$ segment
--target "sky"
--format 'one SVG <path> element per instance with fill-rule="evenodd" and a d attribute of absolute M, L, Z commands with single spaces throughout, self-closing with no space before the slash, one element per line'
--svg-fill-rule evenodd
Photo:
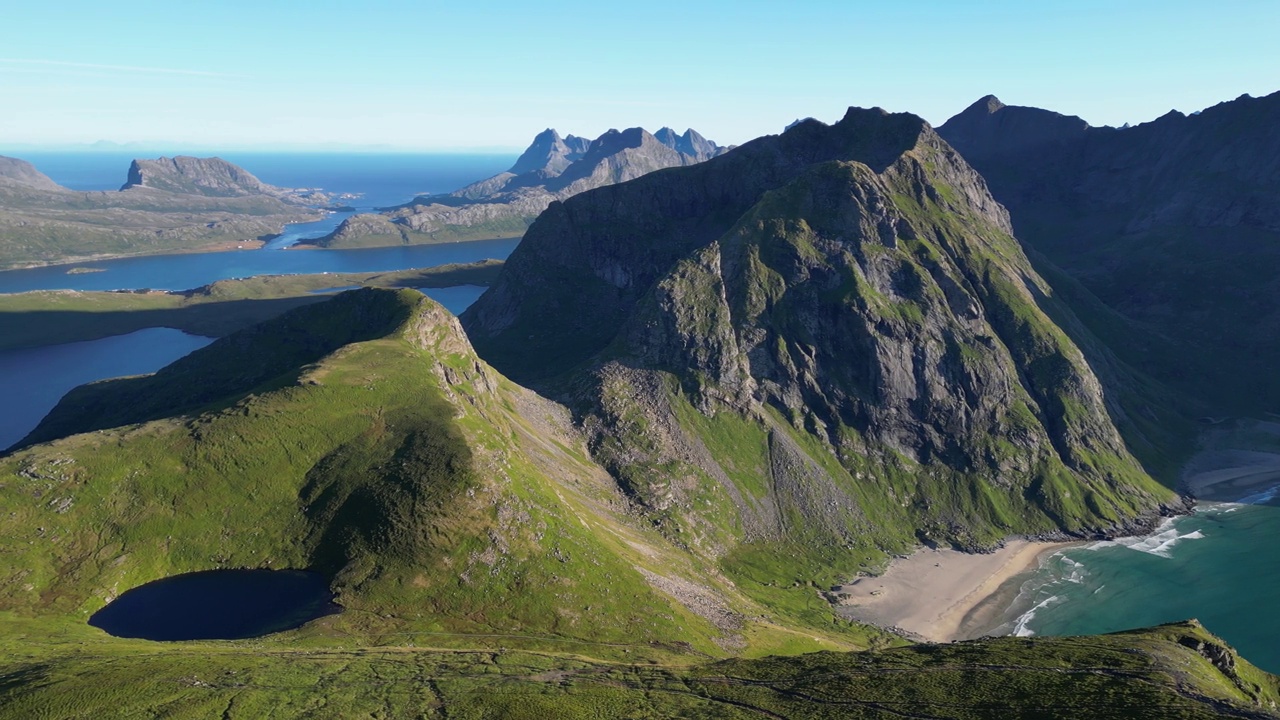
<path fill-rule="evenodd" d="M 1174 109 L 1190 112 L 1248 93 L 1257 96 L 1280 90 L 1280 3 L 1275 0 L 870 0 L 594 1 L 400 0 L 353 2 L 272 0 L 58 1 L 7 2 L 0 25 L 0 147 L 110 142 L 184 148 L 333 149 L 377 146 L 402 150 L 517 151 L 546 126 L 591 138 L 613 127 L 691 127 L 722 144 L 741 143 L 807 116 L 835 122 L 850 105 L 914 112 L 936 125 L 988 93 L 1009 104 L 1031 105 L 1081 116 L 1096 126 L 1144 122 Z"/>

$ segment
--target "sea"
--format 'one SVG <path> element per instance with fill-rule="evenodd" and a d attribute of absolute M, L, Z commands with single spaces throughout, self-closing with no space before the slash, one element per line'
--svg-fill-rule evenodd
<path fill-rule="evenodd" d="M 361 196 L 347 204 L 362 209 L 392 206 L 408 202 L 418 195 L 450 192 L 508 169 L 518 156 L 511 154 L 373 153 L 303 153 L 225 152 L 216 155 L 247 170 L 268 184 L 296 188 L 319 188 L 332 193 L 353 193 Z M 159 149 L 125 152 L 62 152 L 13 150 L 2 153 L 26 160 L 57 183 L 74 190 L 117 190 L 125 183 L 131 161 L 136 158 L 152 158 L 182 154 L 208 156 L 208 152 L 186 152 Z"/>
<path fill-rule="evenodd" d="M 333 213 L 321 221 L 287 226 L 282 235 L 263 249 L 134 257 L 0 272 L 0 293 L 63 289 L 80 290 L 188 290 L 220 280 L 267 274 L 388 271 L 506 258 L 519 242 L 515 239 L 347 250 L 286 250 L 296 239 L 326 235 L 350 213 Z M 0 451 L 27 435 L 67 391 L 81 383 L 154 371 L 211 341 L 168 328 L 148 328 L 134 333 L 91 341 L 0 352 Z M 263 181 L 277 186 L 316 188 L 359 196 L 342 202 L 360 211 L 403 204 L 418 195 L 448 192 L 507 169 L 515 160 L 515 155 L 227 153 L 221 157 L 252 172 Z M 123 154 L 107 152 L 14 152 L 63 186 L 80 191 L 117 190 L 125 181 L 132 158 L 180 154 L 156 151 Z M 480 286 L 420 289 L 457 315 L 485 291 Z"/>
<path fill-rule="evenodd" d="M 1280 551 L 1280 487 L 1263 487 L 1233 503 L 1202 503 L 1194 514 L 1166 520 L 1152 535 L 1072 546 L 1044 557 L 1035 571 L 1010 581 L 1016 589 L 1011 603 L 987 633 L 995 635 L 1086 635 L 1120 631 L 1195 618 L 1239 650 L 1245 658 L 1269 672 L 1280 673 Z"/>
<path fill-rule="evenodd" d="M 334 229 L 352 212 L 335 212 L 316 222 L 291 224 L 263 249 L 148 256 L 76 263 L 77 273 L 68 273 L 69 266 L 52 266 L 0 272 L 0 293 L 63 289 L 82 290 L 125 290 L 132 289 L 185 290 L 220 280 L 258 275 L 336 272 L 377 272 L 506 258 L 519 241 L 510 239 L 433 245 L 344 250 L 285 251 L 300 239 L 321 237 Z M 406 203 L 418 195 L 448 192 L 507 169 L 515 161 L 515 155 L 487 154 L 455 154 L 223 153 L 221 157 L 242 167 L 268 183 L 285 187 L 319 188 L 332 193 L 348 193 L 359 197 L 340 202 L 361 212 Z M 78 191 L 117 190 L 125 181 L 132 158 L 179 154 L 171 151 L 129 152 L 15 152 L 59 184 Z"/>

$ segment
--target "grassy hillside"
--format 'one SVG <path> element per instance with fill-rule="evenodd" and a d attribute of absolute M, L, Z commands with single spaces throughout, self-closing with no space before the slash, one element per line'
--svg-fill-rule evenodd
<path fill-rule="evenodd" d="M 507 650 L 451 650 L 408 646 L 372 648 L 334 647 L 274 642 L 84 644 L 56 655 L 33 656 L 24 649 L 0 662 L 0 718 L 118 718 L 152 716 L 180 718 L 439 717 L 472 719 L 501 718 L 934 718 L 1190 719 L 1276 717 L 1277 679 L 1251 667 L 1197 625 L 1179 624 L 1145 631 L 1089 638 L 988 640 L 857 653 L 825 653 L 690 665 L 600 661 L 586 653 L 560 654 Z"/>
<path fill-rule="evenodd" d="M 223 567 L 312 567 L 328 572 L 346 610 L 327 631 L 339 637 L 375 638 L 413 632 L 494 636 L 481 645 L 576 646 L 582 642 L 616 644 L 619 651 L 724 653 L 726 648 L 767 650 L 858 647 L 890 639 L 826 615 L 816 627 L 762 607 L 626 511 L 626 504 L 608 476 L 591 461 L 563 410 L 508 382 L 476 358 L 452 316 L 416 291 L 362 290 L 291 312 L 268 324 L 233 334 L 152 377 L 101 384 L 75 393 L 99 414 L 64 413 L 67 423 L 49 437 L 91 427 L 105 429 L 35 446 L 0 461 L 0 535 L 6 548 L 0 609 L 24 617 L 82 619 L 128 588 L 177 573 Z"/>

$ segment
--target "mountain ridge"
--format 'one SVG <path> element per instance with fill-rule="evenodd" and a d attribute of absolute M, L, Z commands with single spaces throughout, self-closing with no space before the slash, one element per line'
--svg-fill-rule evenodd
<path fill-rule="evenodd" d="M 1265 369 L 1280 360 L 1280 345 L 1273 330 L 1280 328 L 1280 292 L 1271 280 L 1279 272 L 1280 206 L 1280 139 L 1273 130 L 1280 117 L 1280 92 L 1260 98 L 1242 97 L 1187 115 L 1174 111 L 1148 122 L 1126 128 L 1092 127 L 1080 119 L 1040 109 L 1006 106 L 987 113 L 968 108 L 938 129 L 986 177 L 996 197 L 1010 209 L 1020 239 L 1072 277 L 1141 332 L 1156 336 L 1150 351 L 1130 355 L 1129 362 L 1150 368 L 1154 376 L 1222 412 L 1270 412 L 1280 401 L 1280 383 Z"/>
<path fill-rule="evenodd" d="M 656 170 L 698 163 L 727 151 L 690 129 L 680 136 L 666 128 L 665 142 L 639 127 L 620 130 L 612 129 L 591 141 L 571 135 L 563 140 L 553 128 L 542 131 L 510 170 L 447 194 L 421 197 L 401 207 L 387 209 L 379 214 L 361 214 L 347 219 L 334 232 L 313 242 L 324 247 L 340 247 L 446 241 L 519 236 L 548 205 L 588 189 L 625 181 Z"/>
<path fill-rule="evenodd" d="M 1086 355 L 1041 307 L 1071 316 L 1021 253 L 1005 211 L 966 162 L 919 117 L 853 108 L 831 127 L 814 121 L 750 142 L 717 159 L 586 192 L 550 207 L 531 228 L 491 287 L 461 318 L 479 354 L 508 376 L 572 407 L 594 453 L 642 512 L 674 539 L 720 564 L 739 586 L 764 596 L 798 571 L 818 585 L 924 543 L 980 551 L 1008 536 L 1097 537 L 1149 529 L 1164 515 L 1186 511 L 1186 503 L 1152 480 L 1131 454 L 1118 426 L 1129 410 L 1105 392 Z M 782 547 L 789 556 L 785 571 L 776 566 Z"/>

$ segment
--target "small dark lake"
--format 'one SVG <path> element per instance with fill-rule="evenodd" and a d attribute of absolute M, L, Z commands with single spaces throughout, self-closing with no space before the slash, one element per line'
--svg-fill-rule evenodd
<path fill-rule="evenodd" d="M 317 573 L 295 570 L 256 570 L 215 570 L 178 575 L 149 583 L 127 591 L 92 616 L 88 623 L 114 636 L 161 641 L 245 639 L 299 627 L 309 621 L 339 612 L 342 608 L 334 603 L 328 579 Z"/>

